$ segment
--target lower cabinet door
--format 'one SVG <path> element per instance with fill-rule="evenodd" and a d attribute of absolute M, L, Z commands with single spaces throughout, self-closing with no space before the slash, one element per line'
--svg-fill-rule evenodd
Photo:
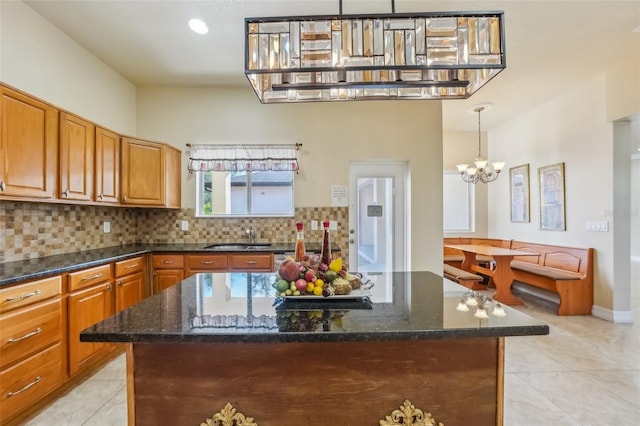
<path fill-rule="evenodd" d="M 125 277 L 116 279 L 116 312 L 121 311 L 140 302 L 143 297 L 143 282 L 144 284 L 143 274 L 140 272 Z"/>
<path fill-rule="evenodd" d="M 5 369 L 0 372 L 0 414 L 0 420 L 10 419 L 36 402 L 59 386 L 63 382 L 62 359 L 62 343 L 58 342 L 53 345 L 14 365 Z"/>
<path fill-rule="evenodd" d="M 70 294 L 68 302 L 69 318 L 69 374 L 73 375 L 89 364 L 104 351 L 110 348 L 109 344 L 98 342 L 80 342 L 79 336 L 81 331 L 93 325 L 114 314 L 112 287 L 112 283 L 104 283 L 85 290 L 75 292 Z"/>
<path fill-rule="evenodd" d="M 153 278 L 153 289 L 154 295 L 184 280 L 184 273 L 182 269 L 178 269 L 174 270 L 170 269 L 159 269 L 154 271 Z"/>

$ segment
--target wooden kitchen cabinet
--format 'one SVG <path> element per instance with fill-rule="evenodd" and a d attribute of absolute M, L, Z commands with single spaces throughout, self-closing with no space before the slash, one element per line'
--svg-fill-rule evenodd
<path fill-rule="evenodd" d="M 60 112 L 59 159 L 60 163 L 59 174 L 60 178 L 59 193 L 59 198 L 63 200 L 92 201 L 94 192 L 94 176 L 95 136 L 95 126 L 89 122 L 66 112 Z"/>
<path fill-rule="evenodd" d="M 251 254 L 253 253 L 245 254 L 236 253 L 234 254 L 229 254 L 228 262 L 230 271 L 240 271 L 263 272 L 272 272 L 274 267 L 273 260 L 273 254 Z"/>
<path fill-rule="evenodd" d="M 116 204 L 120 202 L 120 135 L 100 127 L 96 127 L 95 134 L 95 169 L 94 184 L 95 201 L 105 203 L 111 203 Z"/>
<path fill-rule="evenodd" d="M 144 257 L 140 256 L 132 259 L 121 261 L 115 263 L 115 301 L 116 313 L 138 303 L 144 298 L 145 291 L 144 266 Z"/>
<path fill-rule="evenodd" d="M 4 86 L 0 86 L 0 197 L 10 198 L 54 199 L 57 194 L 58 143 L 58 110 L 50 105 Z"/>
<path fill-rule="evenodd" d="M 168 208 L 181 208 L 181 158 L 182 152 L 172 146 L 166 145 L 165 189 L 165 202 L 164 206 Z"/>
<path fill-rule="evenodd" d="M 180 282 L 184 279 L 184 256 L 175 254 L 163 254 L 161 255 L 152 255 L 153 281 L 153 294 L 158 293 Z"/>
<path fill-rule="evenodd" d="M 163 206 L 165 201 L 165 155 L 166 149 L 164 144 L 129 138 L 122 138 L 121 147 L 121 195 L 123 204 Z"/>
<path fill-rule="evenodd" d="M 186 269 L 185 278 L 193 275 L 199 272 L 223 272 L 227 271 L 228 265 L 228 258 L 227 254 L 190 254 L 186 256 Z"/>
<path fill-rule="evenodd" d="M 106 352 L 112 349 L 112 345 L 104 343 L 80 342 L 79 335 L 82 330 L 114 314 L 114 303 L 112 269 L 110 264 L 74 272 L 69 274 L 68 321 L 68 336 L 69 374 L 73 375 L 103 356 Z"/>
<path fill-rule="evenodd" d="M 14 418 L 61 385 L 66 378 L 63 345 L 64 340 L 63 325 L 62 276 L 55 276 L 0 289 L 0 355 L 0 410 L 2 422 Z"/>

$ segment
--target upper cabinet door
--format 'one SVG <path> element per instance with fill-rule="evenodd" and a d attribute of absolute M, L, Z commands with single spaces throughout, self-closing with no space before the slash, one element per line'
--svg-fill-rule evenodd
<path fill-rule="evenodd" d="M 163 206 L 165 201 L 165 145 L 157 143 L 128 138 L 122 138 L 122 155 L 121 192 L 123 204 L 144 205 L 154 205 Z"/>
<path fill-rule="evenodd" d="M 56 193 L 58 154 L 58 110 L 47 104 L 0 85 L 0 197 L 21 197 L 41 199 L 51 199 L 56 197 Z"/>
<path fill-rule="evenodd" d="M 59 198 L 63 200 L 72 200 L 91 201 L 93 197 L 94 156 L 95 138 L 95 126 L 91 123 L 80 118 L 65 112 L 60 112 L 60 191 Z"/>
<path fill-rule="evenodd" d="M 120 193 L 120 136 L 103 128 L 96 127 L 96 141 L 95 145 L 96 149 L 95 158 L 95 200 L 99 202 L 119 203 Z"/>

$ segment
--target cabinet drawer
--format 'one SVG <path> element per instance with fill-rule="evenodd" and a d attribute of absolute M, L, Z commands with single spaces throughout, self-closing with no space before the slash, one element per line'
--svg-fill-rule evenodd
<path fill-rule="evenodd" d="M 205 271 L 216 270 L 226 270 L 227 266 L 227 255 L 188 255 L 187 260 L 188 268 L 191 270 Z"/>
<path fill-rule="evenodd" d="M 122 261 L 115 262 L 115 276 L 120 277 L 134 273 L 142 271 L 144 266 L 144 260 L 142 256 Z"/>
<path fill-rule="evenodd" d="M 61 294 L 62 286 L 62 280 L 61 276 L 56 276 L 27 283 L 0 289 L 0 313 L 24 306 L 39 302 Z"/>
<path fill-rule="evenodd" d="M 152 263 L 153 269 L 184 269 L 184 255 L 152 255 Z"/>
<path fill-rule="evenodd" d="M 62 380 L 62 344 L 58 343 L 17 364 L 0 372 L 0 405 L 3 419 L 12 417 L 36 402 L 61 384 Z"/>
<path fill-rule="evenodd" d="M 61 339 L 62 335 L 61 325 L 62 313 L 62 303 L 60 297 L 48 301 L 5 314 L 0 316 L 0 352 L 2 356 L 0 360 L 0 369 L 20 359 L 24 358 Z"/>
<path fill-rule="evenodd" d="M 71 292 L 81 288 L 87 287 L 107 281 L 111 280 L 112 276 L 111 271 L 111 265 L 109 264 L 87 269 L 81 271 L 75 272 L 69 274 L 69 291 Z"/>
<path fill-rule="evenodd" d="M 252 254 L 233 254 L 229 255 L 230 261 L 230 266 L 232 270 L 250 270 L 273 271 L 273 255 L 269 254 L 260 255 Z"/>

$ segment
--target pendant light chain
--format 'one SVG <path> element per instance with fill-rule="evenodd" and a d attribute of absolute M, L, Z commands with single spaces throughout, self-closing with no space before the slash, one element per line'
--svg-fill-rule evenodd
<path fill-rule="evenodd" d="M 481 154 L 481 116 L 480 118 L 481 113 L 484 108 L 485 107 L 480 107 L 476 109 L 476 110 L 478 114 L 478 155 L 480 158 Z"/>

